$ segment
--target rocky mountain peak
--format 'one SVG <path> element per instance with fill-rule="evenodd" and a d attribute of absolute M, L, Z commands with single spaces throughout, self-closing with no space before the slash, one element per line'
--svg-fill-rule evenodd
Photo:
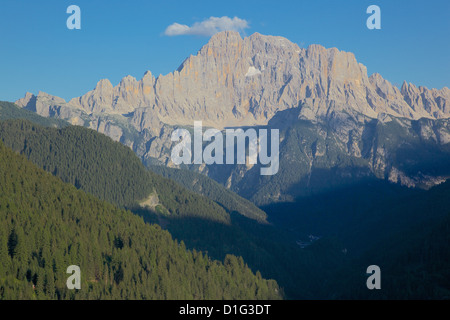
<path fill-rule="evenodd" d="M 240 42 L 243 40 L 241 37 L 239 32 L 233 31 L 222 31 L 224 32 L 215 33 L 217 34 L 213 35 L 205 46 L 208 47 L 214 46 L 221 47 L 225 47 L 228 45 Z"/>
<path fill-rule="evenodd" d="M 94 90 L 110 90 L 114 87 L 108 79 L 101 79 L 97 84 Z"/>
<path fill-rule="evenodd" d="M 20 108 L 32 109 L 35 107 L 36 101 L 36 96 L 33 94 L 29 92 L 27 92 L 24 97 L 20 99 L 15 102 L 17 106 L 22 107 Z M 33 111 L 35 111 L 34 109 Z"/>

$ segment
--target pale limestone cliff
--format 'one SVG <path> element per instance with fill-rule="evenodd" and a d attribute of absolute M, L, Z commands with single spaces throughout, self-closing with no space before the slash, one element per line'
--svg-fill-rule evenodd
<path fill-rule="evenodd" d="M 222 32 L 213 36 L 210 40 L 197 54 L 186 59 L 176 72 L 156 78 L 148 71 L 140 81 L 128 75 L 115 87 L 107 80 L 100 80 L 95 89 L 78 98 L 74 98 L 67 103 L 62 99 L 43 93 L 34 96 L 28 93 L 24 98 L 17 101 L 17 105 L 29 108 L 46 117 L 53 112 L 68 112 L 65 108 L 84 111 L 88 114 L 132 114 L 131 121 L 138 131 L 149 129 L 158 131 L 161 127 L 160 122 L 173 125 L 191 125 L 194 120 L 203 120 L 205 125 L 218 127 L 266 124 L 279 111 L 299 107 L 303 108 L 301 116 L 308 119 L 320 119 L 337 112 L 358 113 L 376 119 L 379 114 L 383 114 L 412 119 L 426 118 L 437 119 L 450 117 L 450 90 L 446 88 L 439 90 L 420 87 L 404 83 L 400 90 L 376 73 L 368 77 L 366 67 L 359 63 L 353 54 L 333 48 L 327 49 L 319 45 L 312 45 L 304 49 L 282 37 L 266 36 L 257 33 L 243 39 L 237 32 Z"/>

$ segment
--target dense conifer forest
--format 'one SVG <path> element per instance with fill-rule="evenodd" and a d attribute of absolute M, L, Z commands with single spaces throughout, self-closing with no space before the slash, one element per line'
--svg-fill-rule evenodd
<path fill-rule="evenodd" d="M 174 241 L 168 232 L 155 225 L 146 224 L 142 219 L 128 211 L 124 211 L 81 191 L 33 165 L 24 156 L 18 155 L 0 143 L 0 299 L 256 299 L 276 299 L 281 297 L 281 293 L 275 281 L 264 280 L 259 273 L 253 274 L 240 257 L 228 255 L 222 264 L 197 251 L 187 251 L 184 244 Z M 70 265 L 79 265 L 82 271 L 82 290 L 67 290 L 65 283 L 67 278 L 66 269 Z"/>
<path fill-rule="evenodd" d="M 157 202 L 153 204 L 169 215 L 199 217 L 225 223 L 229 223 L 229 215 L 223 207 L 210 199 L 203 197 L 180 186 L 176 183 L 147 170 L 132 151 L 118 142 L 114 142 L 108 137 L 86 128 L 77 126 L 69 126 L 61 129 L 44 127 L 25 120 L 11 120 L 0 122 L 0 138 L 8 147 L 25 156 L 38 166 L 78 188 L 99 198 L 122 207 L 139 207 L 139 203 L 143 202 L 152 195 L 156 196 Z"/>

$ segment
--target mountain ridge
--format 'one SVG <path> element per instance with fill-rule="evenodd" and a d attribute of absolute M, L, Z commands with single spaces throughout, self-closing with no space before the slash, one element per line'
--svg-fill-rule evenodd
<path fill-rule="evenodd" d="M 101 113 L 122 114 L 133 113 L 140 108 L 148 108 L 160 122 L 172 125 L 189 125 L 196 119 L 202 119 L 208 125 L 219 127 L 242 125 L 265 125 L 276 112 L 304 105 L 308 107 L 303 114 L 306 118 L 325 116 L 333 111 L 355 110 L 375 119 L 381 113 L 412 119 L 424 117 L 435 119 L 450 117 L 450 90 L 446 87 L 439 90 L 404 83 L 400 90 L 376 72 L 368 77 L 366 67 L 357 61 L 353 53 L 314 44 L 305 49 L 283 37 L 265 36 L 257 33 L 242 39 L 238 33 L 225 31 L 215 35 L 194 55 L 187 58 L 175 72 L 155 77 L 148 70 L 140 81 L 128 75 L 115 87 L 106 79 L 100 80 L 92 91 L 66 102 L 60 98 L 40 92 L 37 96 L 27 93 L 25 97 L 16 101 L 17 105 L 35 110 L 42 115 L 49 116 L 51 112 L 46 107 L 67 107 L 90 114 Z M 139 131 L 149 126 L 140 122 Z"/>
<path fill-rule="evenodd" d="M 208 178 L 202 176 L 197 179 L 203 178 L 202 184 L 213 185 L 207 196 L 202 196 L 200 191 L 188 189 L 145 168 L 138 157 L 128 148 L 117 142 L 113 142 L 110 138 L 86 128 L 74 126 L 69 126 L 62 129 L 43 127 L 25 120 L 8 120 L 0 122 L 0 141 L 17 152 L 24 155 L 35 164 L 58 177 L 84 191 L 120 207 L 131 208 L 137 208 L 142 201 L 150 196 L 155 196 L 159 198 L 156 204 L 164 208 L 168 213 L 174 216 L 197 216 L 203 213 L 202 219 L 209 219 L 223 223 L 230 223 L 229 213 L 234 212 L 267 224 L 265 213 L 247 200 L 241 198 L 221 186 L 208 182 Z"/>

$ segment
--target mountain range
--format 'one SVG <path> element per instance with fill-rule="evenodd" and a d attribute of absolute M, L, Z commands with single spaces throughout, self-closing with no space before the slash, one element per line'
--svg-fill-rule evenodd
<path fill-rule="evenodd" d="M 188 57 L 175 72 L 155 78 L 149 70 L 140 81 L 128 75 L 115 87 L 106 79 L 99 81 L 95 89 L 78 98 L 74 98 L 67 102 L 60 98 L 41 93 L 36 96 L 29 93 L 16 102 L 19 106 L 34 110 L 41 115 L 50 116 L 57 114 L 77 122 L 76 115 L 116 114 L 131 117 L 130 121 L 137 130 L 150 129 L 157 122 L 172 125 L 192 125 L 193 121 L 201 119 L 207 125 L 219 128 L 237 126 L 264 125 L 279 111 L 298 107 L 302 109 L 301 118 L 315 120 L 345 111 L 352 114 L 358 113 L 374 119 L 385 114 L 414 120 L 419 118 L 440 119 L 450 117 L 450 90 L 446 87 L 440 90 L 425 88 L 406 83 L 399 89 L 377 74 L 368 76 L 366 67 L 359 63 L 353 54 L 333 48 L 327 49 L 319 45 L 312 45 L 304 49 L 282 37 L 266 36 L 256 33 L 242 40 L 238 32 L 223 32 L 217 34 L 194 56 Z"/>
<path fill-rule="evenodd" d="M 191 127 L 196 120 L 203 121 L 204 126 L 221 129 L 231 127 L 269 127 L 281 130 L 280 161 L 280 172 L 272 177 L 260 177 L 258 166 L 249 165 L 219 166 L 215 165 L 189 166 L 191 170 L 198 171 L 259 205 L 291 200 L 314 191 L 320 192 L 331 185 L 350 183 L 364 179 L 382 179 L 406 186 L 427 188 L 442 183 L 450 176 L 447 164 L 450 138 L 450 90 L 446 87 L 439 90 L 420 87 L 404 82 L 400 89 L 376 73 L 369 76 L 366 67 L 357 61 L 354 54 L 318 45 L 301 48 L 285 38 L 258 34 L 243 38 L 236 32 L 226 31 L 214 35 L 198 53 L 187 58 L 175 72 L 155 77 L 148 70 L 140 81 L 128 75 L 115 87 L 106 79 L 100 80 L 93 90 L 69 101 L 41 92 L 36 95 L 28 93 L 16 102 L 18 106 L 46 117 L 62 119 L 74 124 L 89 127 L 127 145 L 149 166 L 157 164 L 175 167 L 169 157 L 173 145 L 169 137 L 175 127 Z M 401 157 L 405 154 L 413 154 L 413 159 L 405 162 Z M 419 147 L 426 150 L 423 154 L 414 154 Z M 322 175 L 327 175 L 327 182 L 323 183 Z"/>

